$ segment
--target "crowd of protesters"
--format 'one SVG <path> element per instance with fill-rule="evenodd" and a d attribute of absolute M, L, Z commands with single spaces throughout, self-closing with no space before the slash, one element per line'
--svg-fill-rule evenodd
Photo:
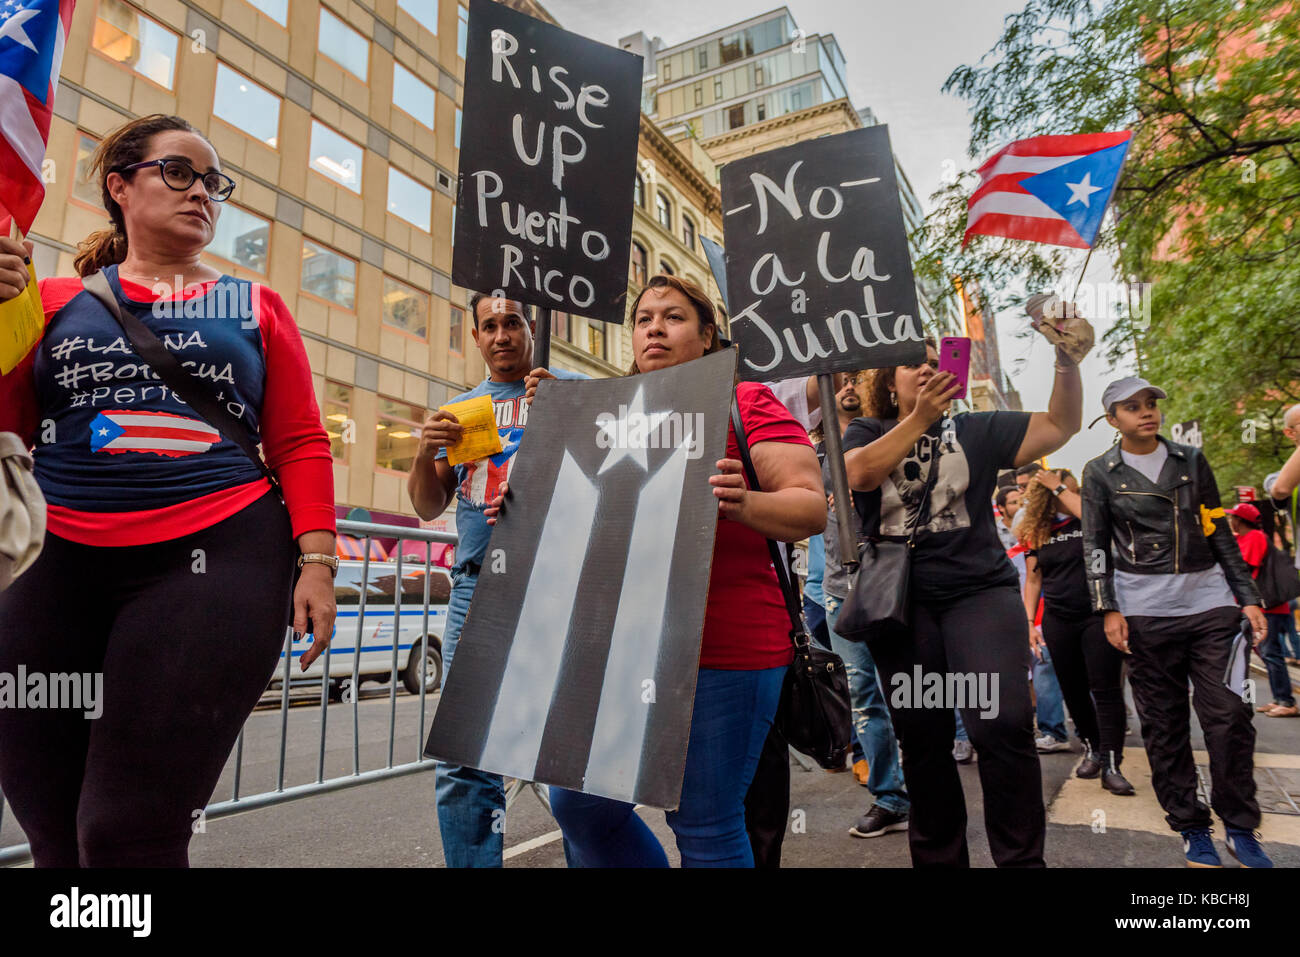
<path fill-rule="evenodd" d="M 1300 653 L 1290 600 L 1263 607 L 1260 588 L 1288 525 L 1295 540 L 1300 448 L 1266 486 L 1271 506 L 1224 509 L 1206 457 L 1160 435 L 1162 389 L 1136 377 L 1110 383 L 1101 404 L 1117 442 L 1075 474 L 1042 464 L 1082 428 L 1082 387 L 1077 362 L 1058 343 L 1046 411 L 954 411 L 958 383 L 927 340 L 924 361 L 835 378 L 835 409 L 822 409 L 814 381 L 739 385 L 736 397 L 762 489 L 746 485 L 734 432 L 710 482 L 718 507 L 718 527 L 680 807 L 666 816 L 685 866 L 774 865 L 789 801 L 789 760 L 774 726 L 783 677 L 792 659 L 785 605 L 763 540 L 810 541 L 804 608 L 816 639 L 842 658 L 850 681 L 853 780 L 872 800 L 848 832 L 862 839 L 906 832 L 914 866 L 968 866 L 967 815 L 958 765 L 976 763 L 991 856 L 998 866 L 1044 867 L 1047 829 L 1039 754 L 1071 751 L 1066 711 L 1082 749 L 1074 773 L 1119 799 L 1139 791 L 1125 776 L 1128 683 L 1155 794 L 1192 867 L 1220 867 L 1208 808 L 1198 798 L 1189 709 L 1195 707 L 1210 759 L 1213 809 L 1224 823 L 1226 848 L 1246 867 L 1272 866 L 1257 838 L 1252 705 L 1225 682 L 1235 649 L 1255 645 L 1266 664 L 1273 701 L 1256 709 L 1265 718 L 1298 715 L 1287 667 Z M 0 597 L 0 671 L 105 672 L 112 688 L 99 723 L 48 711 L 0 710 L 0 783 L 42 866 L 186 864 L 192 809 L 204 807 L 241 725 L 269 680 L 286 627 L 316 636 L 303 667 L 323 651 L 333 627 L 335 548 L 331 461 L 298 328 L 274 291 L 255 289 L 256 322 L 208 327 L 208 359 L 232 363 L 230 399 L 243 421 L 237 440 L 189 419 L 189 433 L 216 436 L 202 455 L 104 455 L 84 438 L 96 413 L 56 384 L 51 332 L 113 341 L 120 311 L 166 334 L 186 332 L 204 309 L 164 310 L 174 325 L 157 324 L 160 277 L 183 279 L 166 297 L 214 303 L 231 279 L 201 261 L 232 183 L 207 139 L 177 117 L 142 117 L 105 138 L 91 162 L 113 225 L 84 243 L 75 278 L 44 278 L 40 290 L 48 327 L 40 345 L 0 383 L 0 426 L 35 446 L 36 477 L 49 502 L 45 552 Z M 450 670 L 495 517 L 507 497 L 510 460 L 448 465 L 447 450 L 462 434 L 455 415 L 439 410 L 425 420 L 407 489 L 416 513 L 431 520 L 455 502 L 461 538 L 443 649 Z M 633 376 L 692 361 L 723 347 L 715 309 L 703 289 L 677 276 L 654 276 L 632 301 Z M 856 540 L 912 539 L 907 632 L 851 642 L 836 627 L 857 584 L 836 535 L 835 510 L 847 509 Z M 668 856 L 630 804 L 553 787 L 549 796 L 571 866 L 665 866 Z M 435 775 L 437 818 L 449 866 L 501 866 L 504 794 L 499 774 L 442 764 Z M 515 405 L 520 429 L 545 369 L 533 368 L 533 327 L 524 304 L 480 293 L 469 303 L 488 378 L 464 395 Z M 927 704 L 890 692 L 921 674 L 989 677 L 997 706 L 966 700 Z M 0 238 L 0 302 L 23 290 L 30 247 Z M 158 386 L 138 389 L 113 415 L 176 417 Z M 852 501 L 835 503 L 831 475 L 843 466 Z M 81 601 L 66 601 L 68 569 L 96 569 L 79 575 Z M 822 438 L 837 429 L 844 461 L 831 462 Z M 1290 410 L 1286 434 L 1300 445 L 1300 413 Z M 231 593 L 242 600 L 238 617 L 224 613 Z M 189 573 L 201 550 L 208 575 Z M 245 452 L 260 442 L 265 465 Z M 102 275 L 108 301 L 91 291 Z M 55 438 L 35 438 L 52 421 Z"/>

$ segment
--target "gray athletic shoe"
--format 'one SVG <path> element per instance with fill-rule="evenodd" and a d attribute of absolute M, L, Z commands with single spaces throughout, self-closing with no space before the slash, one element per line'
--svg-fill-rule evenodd
<path fill-rule="evenodd" d="M 967 764 L 971 762 L 974 754 L 972 744 L 967 740 L 961 740 L 959 739 L 954 741 L 954 746 L 952 752 L 954 760 L 960 764 Z"/>
<path fill-rule="evenodd" d="M 1044 734 L 1036 739 L 1036 748 L 1039 753 L 1049 753 L 1072 750 L 1068 742 L 1059 740 L 1048 734 Z"/>

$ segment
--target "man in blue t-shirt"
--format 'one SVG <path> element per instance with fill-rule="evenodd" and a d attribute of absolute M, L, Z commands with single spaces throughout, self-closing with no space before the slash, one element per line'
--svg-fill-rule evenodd
<path fill-rule="evenodd" d="M 442 649 L 445 673 L 449 672 L 491 534 L 483 511 L 506 480 L 528 419 L 529 407 L 525 402 L 525 382 L 533 363 L 533 328 L 521 303 L 476 292 L 468 304 L 473 317 L 472 335 L 490 375 L 472 390 L 454 398 L 453 402 L 488 395 L 493 399 L 503 451 L 495 456 L 451 467 L 447 461 L 447 447 L 461 440 L 462 427 L 453 413 L 438 409 L 428 416 L 422 428 L 419 451 L 408 480 L 408 491 L 417 514 L 426 521 L 438 517 L 456 497 L 458 543 Z M 502 867 L 505 802 L 503 777 L 475 769 L 440 763 L 435 771 L 436 804 L 446 867 Z M 555 370 L 556 378 L 583 378 L 572 373 Z"/>

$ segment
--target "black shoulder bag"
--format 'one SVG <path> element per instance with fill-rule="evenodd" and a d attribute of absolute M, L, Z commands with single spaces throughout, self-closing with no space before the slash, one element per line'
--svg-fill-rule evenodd
<path fill-rule="evenodd" d="M 151 330 L 135 316 L 122 310 L 116 296 L 104 273 L 100 271 L 82 278 L 84 288 L 98 300 L 121 327 L 136 354 L 148 364 L 163 382 L 193 410 L 224 437 L 235 443 L 258 468 L 283 503 L 283 492 L 276 476 L 259 454 L 246 427 L 227 410 L 201 381 L 187 371 Z M 293 583 L 295 588 L 301 569 L 295 569 Z M 307 634 L 314 630 L 309 620 Z"/>
<path fill-rule="evenodd" d="M 906 633 L 910 625 L 910 567 L 916 534 L 922 514 L 927 512 L 932 490 L 937 479 L 942 443 L 941 438 L 935 444 L 922 495 L 908 530 L 906 539 L 902 541 L 874 536 L 862 544 L 857 575 L 851 592 L 841 608 L 835 627 L 836 633 L 849 641 L 866 642 Z"/>
<path fill-rule="evenodd" d="M 814 759 L 822 768 L 834 770 L 843 768 L 850 741 L 851 717 L 848 683 L 844 665 L 838 656 L 815 645 L 809 636 L 788 567 L 776 543 L 768 538 L 767 544 L 791 622 L 790 636 L 796 653 L 785 678 L 775 720 L 777 727 L 790 746 Z M 753 467 L 746 435 L 737 404 L 732 401 L 731 418 L 749 489 L 762 491 Z"/>

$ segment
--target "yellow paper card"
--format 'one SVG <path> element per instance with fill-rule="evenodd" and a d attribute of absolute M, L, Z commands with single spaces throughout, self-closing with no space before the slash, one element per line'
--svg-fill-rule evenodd
<path fill-rule="evenodd" d="M 28 263 L 29 284 L 22 294 L 7 302 L 0 305 L 0 374 L 7 374 L 13 370 L 38 342 L 44 328 L 44 312 L 37 286 L 35 267 Z"/>
<path fill-rule="evenodd" d="M 503 450 L 497 425 L 493 401 L 488 395 L 440 407 L 456 416 L 463 429 L 462 441 L 448 447 L 448 463 L 453 466 L 485 458 L 499 453 Z"/>

